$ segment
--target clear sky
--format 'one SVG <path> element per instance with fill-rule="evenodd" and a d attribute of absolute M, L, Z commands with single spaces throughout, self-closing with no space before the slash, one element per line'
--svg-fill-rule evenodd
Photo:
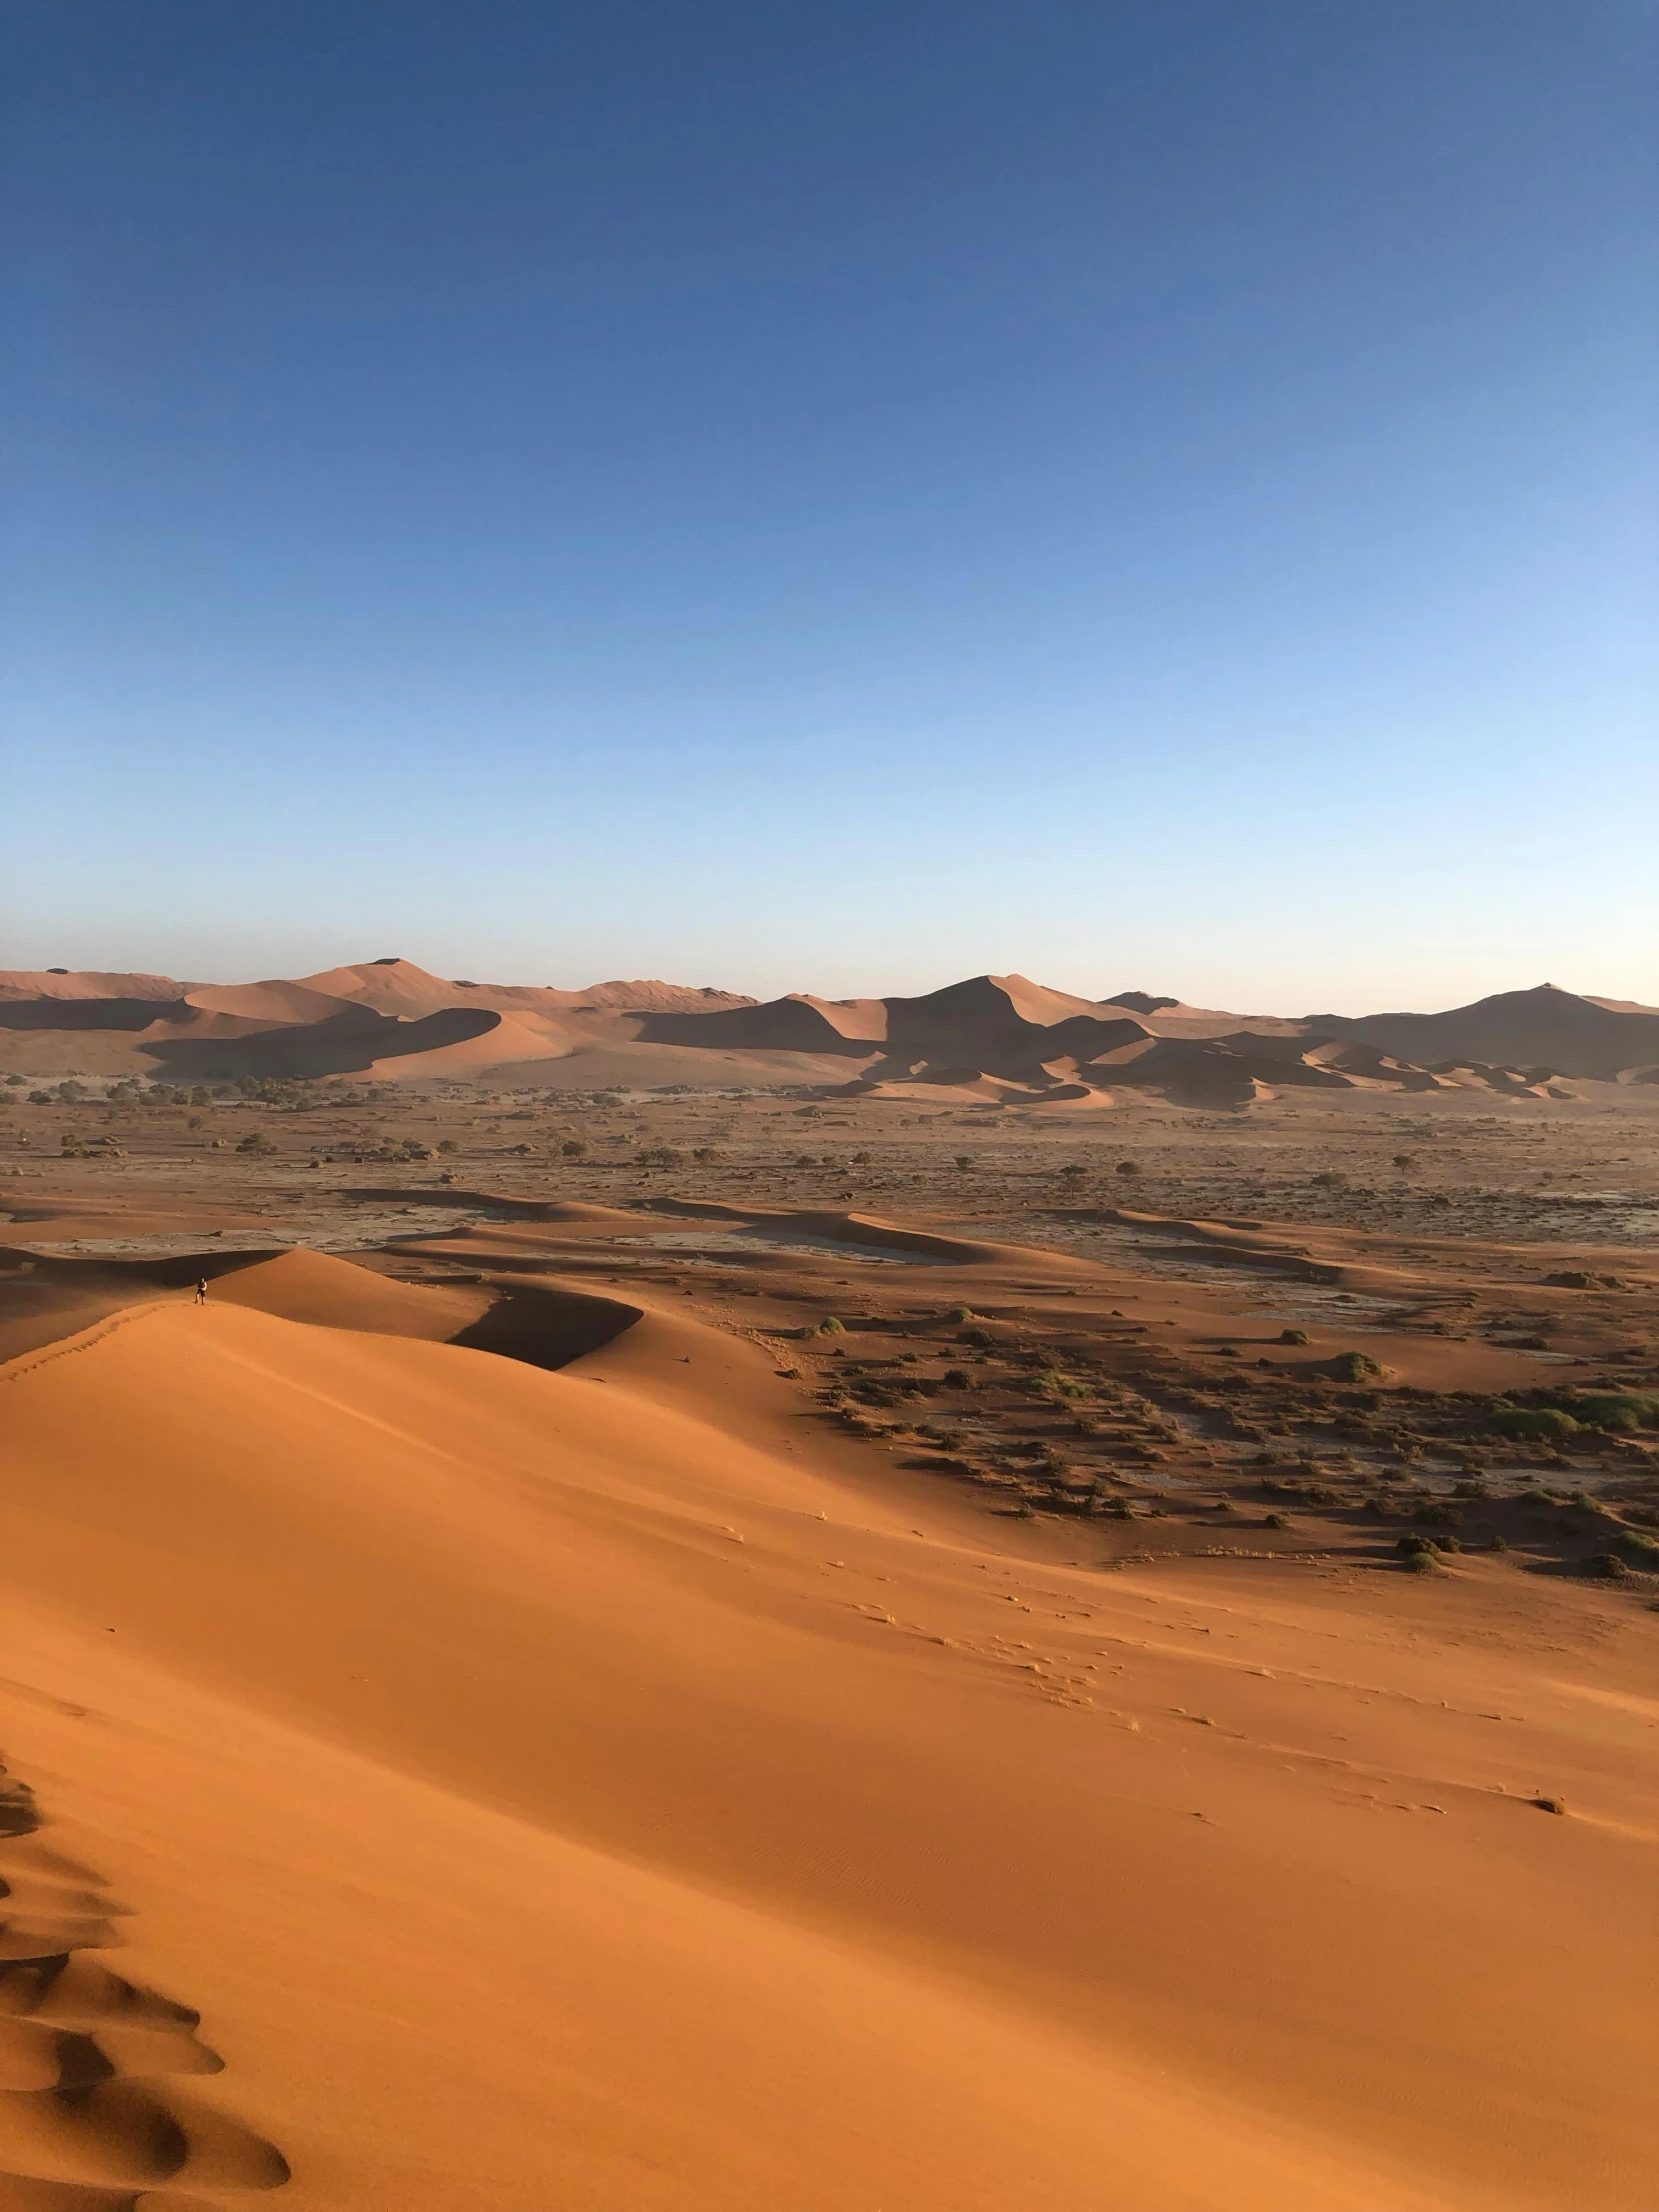
<path fill-rule="evenodd" d="M 1426 1008 L 1539 981 L 1659 1002 L 1658 6 L 1650 0 L 9 0 L 0 17 L 0 587 L 5 964 L 149 968 L 202 979 L 291 972 L 397 952 L 447 974 L 566 984 L 641 974 L 748 989 L 910 990 L 1008 968 L 1090 995 L 1136 986 L 1251 1010 Z"/>

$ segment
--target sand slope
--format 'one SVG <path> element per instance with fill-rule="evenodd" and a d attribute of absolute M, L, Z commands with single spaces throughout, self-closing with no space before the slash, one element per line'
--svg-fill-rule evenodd
<path fill-rule="evenodd" d="M 1489 1089 L 1508 1095 L 1541 1095 L 1552 1073 L 1594 1080 L 1650 1080 L 1659 1060 L 1659 1014 L 1541 986 L 1433 1015 L 1238 1017 L 1131 990 L 1114 1000 L 1084 1000 L 1014 975 L 975 977 L 920 996 L 829 1000 L 798 992 L 763 1003 L 708 987 L 611 981 L 583 992 L 438 977 L 403 959 L 382 958 L 287 981 L 210 987 L 143 975 L 0 972 L 0 1062 L 21 1071 L 159 1075 L 188 1082 L 381 1073 L 406 1081 L 482 1074 L 589 1089 L 615 1084 L 853 1083 L 883 1093 L 912 1083 L 1010 1103 L 1109 1096 L 1114 1083 L 1156 1091 L 1181 1104 L 1229 1109 L 1289 1088 Z"/>
<path fill-rule="evenodd" d="M 195 2008 L 227 2071 L 189 2093 L 146 2076 L 144 2112 L 0 2100 L 0 2172 L 55 2179 L 69 2196 L 0 2180 L 0 2205 L 111 2206 L 173 2173 L 195 2202 L 239 2201 L 265 2144 L 293 2167 L 283 2203 L 341 2207 L 1068 2208 L 1636 2206 L 1652 2170 L 1654 1749 L 1659 1679 L 1646 1622 L 1578 1590 L 1516 1628 L 1468 1565 L 1456 1595 L 1399 1582 L 1208 1591 L 1201 1575 L 1109 1578 L 999 1559 L 963 1507 L 851 1487 L 722 1411 L 722 1391 L 763 1412 L 767 1376 L 745 1348 L 687 1396 L 702 1344 L 668 1320 L 559 1375 L 386 1330 L 433 1297 L 303 1254 L 240 1272 L 204 1310 L 164 1297 L 0 1369 L 0 1578 L 8 1600 L 0 1743 L 57 1823 L 39 1835 L 135 1908 L 120 1972 Z M 1546 1785 L 1569 1799 L 1566 1819 L 1526 1802 Z"/>

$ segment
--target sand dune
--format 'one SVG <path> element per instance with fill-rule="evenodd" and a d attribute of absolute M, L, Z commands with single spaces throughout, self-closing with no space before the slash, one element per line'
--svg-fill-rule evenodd
<path fill-rule="evenodd" d="M 944 1496 L 860 1484 L 814 1449 L 762 1349 L 661 1310 L 558 1375 L 445 1342 L 470 1293 L 391 1284 L 321 1255 L 292 1254 L 225 1277 L 203 1310 L 166 1290 L 0 1369 L 0 1578 L 8 1598 L 2 1741 L 49 1824 L 9 1845 L 14 2086 L 0 2103 L 1 2204 L 60 2208 L 212 2202 L 276 2184 L 298 2207 L 949 2208 L 1245 2207 L 1416 2212 L 1640 2204 L 1653 2168 L 1653 1647 L 1635 1616 L 1539 1586 L 1524 1621 L 1464 1563 L 1455 1605 L 1411 1582 L 1207 1583 L 1201 1567 L 1104 1578 L 987 1549 L 987 1521 Z M 85 1957 L 121 1958 L 119 2002 Z"/>
<path fill-rule="evenodd" d="M 1339 1034 L 1360 1037 L 1402 1059 L 1429 1066 L 1453 1062 L 1532 1068 L 1541 1065 L 1575 1076 L 1611 1081 L 1624 1067 L 1659 1060 L 1659 1014 L 1632 1006 L 1619 1008 L 1546 985 L 1533 990 L 1505 993 L 1442 1014 L 1382 1014 L 1351 1020 L 1318 1016 L 1315 1025 Z"/>
<path fill-rule="evenodd" d="M 1485 1088 L 1512 1095 L 1543 1095 L 1555 1077 L 1647 1081 L 1659 1063 L 1659 1015 L 1551 989 L 1507 994 L 1443 1014 L 1291 1020 L 1212 1013 L 1139 991 L 1096 1003 L 1051 990 L 1018 975 L 977 977 L 922 996 L 831 1000 L 797 993 L 762 1004 L 732 993 L 653 982 L 599 984 L 584 992 L 441 979 L 402 959 L 381 959 L 290 981 L 208 987 L 141 975 L 0 975 L 0 1058 L 26 1072 L 55 1070 L 72 1040 L 78 1068 L 103 1075 L 138 1072 L 190 1081 L 379 1073 L 408 1080 L 502 1072 L 520 1081 L 552 1076 L 576 1086 L 809 1082 L 886 1096 L 913 1084 L 994 1103 L 1068 1103 L 1087 1093 L 1110 1105 L 1114 1086 L 1203 1107 L 1238 1107 L 1288 1088 Z"/>

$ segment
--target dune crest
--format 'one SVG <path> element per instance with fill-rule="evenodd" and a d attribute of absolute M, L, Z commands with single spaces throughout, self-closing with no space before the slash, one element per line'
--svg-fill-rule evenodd
<path fill-rule="evenodd" d="M 585 1085 L 804 1081 L 867 1096 L 921 1089 L 999 1103 L 1113 1103 L 1116 1092 L 1160 1096 L 1190 1107 L 1235 1108 L 1294 1089 L 1490 1090 L 1509 1096 L 1544 1096 L 1563 1079 L 1644 1082 L 1659 1078 L 1659 1013 L 1544 987 L 1433 1015 L 1238 1017 L 1131 989 L 1099 1003 L 1049 989 L 1018 975 L 977 977 L 922 996 L 829 1000 L 800 992 L 764 1003 L 708 987 L 612 982 L 577 991 L 444 980 L 400 959 L 380 959 L 291 981 L 209 987 L 132 974 L 0 974 L 0 1062 L 49 1071 L 68 1044 L 100 1074 L 141 1072 L 188 1082 L 375 1073 L 407 1079 L 540 1070 Z"/>

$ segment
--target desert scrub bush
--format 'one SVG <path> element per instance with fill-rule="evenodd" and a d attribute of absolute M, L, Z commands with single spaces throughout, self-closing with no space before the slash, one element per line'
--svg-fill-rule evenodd
<path fill-rule="evenodd" d="M 1614 1552 L 1608 1551 L 1593 1555 L 1584 1562 L 1582 1571 L 1588 1576 L 1599 1579 L 1617 1580 L 1627 1577 L 1631 1570 L 1625 1559 Z"/>
<path fill-rule="evenodd" d="M 1500 1404 L 1494 1406 L 1489 1418 L 1491 1429 L 1500 1436 L 1510 1440 L 1535 1441 L 1556 1441 L 1577 1435 L 1580 1423 L 1572 1416 L 1556 1406 L 1520 1406 Z"/>
<path fill-rule="evenodd" d="M 683 1165 L 683 1156 L 676 1150 L 664 1144 L 654 1144 L 640 1149 L 635 1156 L 635 1165 L 648 1168 L 677 1168 Z"/>
<path fill-rule="evenodd" d="M 1454 1506 L 1441 1500 L 1429 1500 L 1418 1506 L 1413 1517 L 1419 1525 L 1430 1527 L 1455 1527 L 1461 1525 L 1463 1515 Z"/>
<path fill-rule="evenodd" d="M 1054 1400 L 1069 1400 L 1089 1395 L 1088 1385 L 1081 1383 L 1057 1369 L 1045 1368 L 1032 1373 L 1024 1379 L 1023 1386 L 1031 1394 Z"/>
<path fill-rule="evenodd" d="M 825 1315 L 811 1330 L 810 1334 L 823 1338 L 832 1338 L 846 1335 L 845 1324 L 835 1315 Z"/>
<path fill-rule="evenodd" d="M 1632 1529 L 1623 1529 L 1612 1541 L 1610 1549 L 1631 1566 L 1650 1572 L 1659 1572 L 1659 1540 Z"/>
<path fill-rule="evenodd" d="M 1288 1346 L 1305 1345 L 1309 1342 L 1308 1333 L 1301 1328 L 1286 1328 L 1280 1334 L 1278 1342 Z"/>
<path fill-rule="evenodd" d="M 974 1390 L 977 1386 L 977 1378 L 968 1370 L 958 1367 L 945 1370 L 941 1380 L 945 1387 L 966 1390 Z"/>
<path fill-rule="evenodd" d="M 1440 1565 L 1440 1552 L 1460 1549 L 1456 1538 L 1446 1537 L 1438 1540 L 1420 1535 L 1407 1535 L 1399 1539 L 1396 1550 L 1404 1570 L 1414 1572 L 1428 1572 Z"/>
<path fill-rule="evenodd" d="M 1643 1428 L 1659 1427 L 1659 1397 L 1635 1392 L 1574 1394 L 1573 1411 L 1581 1424 L 1610 1432 L 1631 1433 Z"/>
<path fill-rule="evenodd" d="M 1360 1351 L 1350 1350 L 1336 1355 L 1331 1364 L 1332 1373 L 1337 1380 L 1352 1382 L 1358 1382 L 1370 1377 L 1382 1375 L 1381 1365 Z"/>

